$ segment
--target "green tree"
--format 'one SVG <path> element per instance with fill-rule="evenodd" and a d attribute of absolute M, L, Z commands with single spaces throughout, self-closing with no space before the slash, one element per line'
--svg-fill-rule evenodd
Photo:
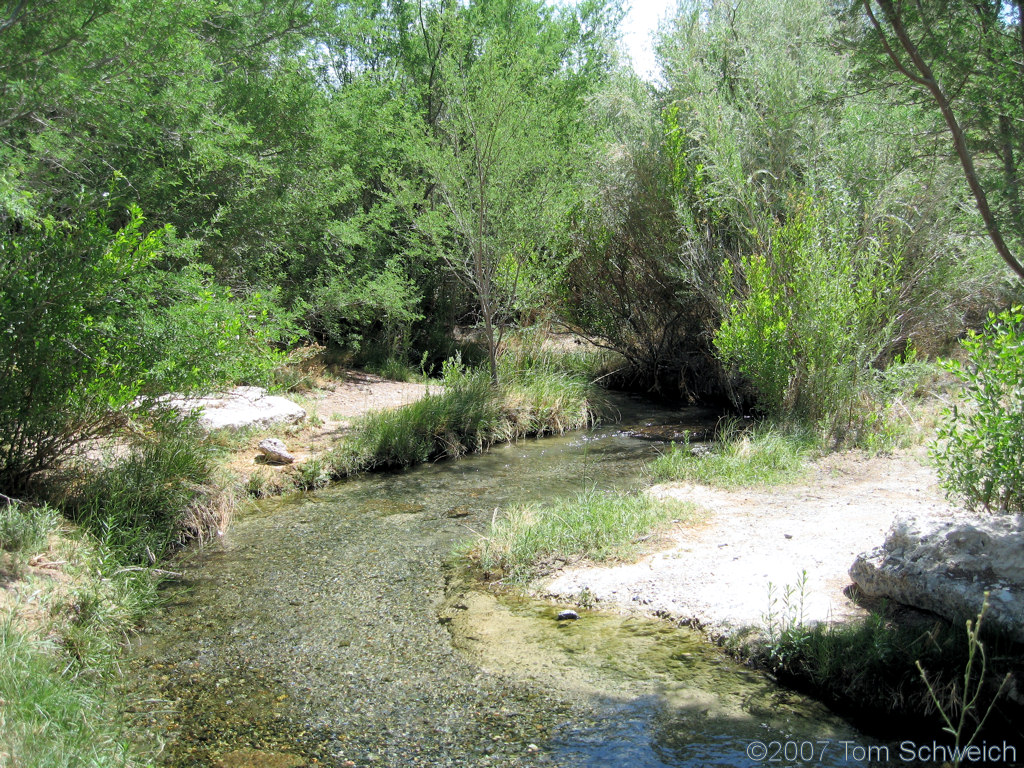
<path fill-rule="evenodd" d="M 581 16 L 567 14 L 564 18 L 535 0 L 497 0 L 472 5 L 462 14 L 453 9 L 437 18 L 448 42 L 437 60 L 438 95 L 442 104 L 424 150 L 424 162 L 449 217 L 455 246 L 443 248 L 440 256 L 475 298 L 483 327 L 492 379 L 497 382 L 497 361 L 505 325 L 511 321 L 525 271 L 543 271 L 543 261 L 552 260 L 572 204 L 583 147 L 588 143 L 583 120 L 583 100 L 602 72 L 592 66 L 592 58 L 601 58 L 601 48 L 581 32 Z M 607 20 L 604 4 L 590 3 L 583 11 Z"/>
<path fill-rule="evenodd" d="M 270 344 L 281 340 L 288 323 L 273 323 L 272 307 L 258 297 L 236 302 L 227 291 L 212 284 L 201 269 L 162 271 L 158 266 L 170 229 L 162 228 L 146 232 L 140 210 L 131 208 L 118 224 L 114 210 L 102 209 L 87 214 L 81 221 L 21 227 L 0 237 L 0 491 L 14 496 L 27 489 L 38 474 L 55 467 L 83 442 L 113 433 L 134 416 L 149 413 L 158 396 L 170 390 L 197 391 L 239 380 L 260 384 L 279 359 Z"/>
<path fill-rule="evenodd" d="M 855 8 L 862 10 L 872 33 L 861 37 L 862 50 L 873 68 L 880 63 L 900 77 L 903 89 L 908 86 L 926 95 L 941 114 L 969 188 L 989 236 L 1001 258 L 1018 277 L 1024 279 L 1024 266 L 1014 254 L 1008 238 L 1015 237 L 1018 247 L 1024 237 L 1024 209 L 1021 198 L 1021 156 L 1024 151 L 1024 31 L 1021 0 L 944 1 L 932 3 L 915 0 L 858 0 Z"/>

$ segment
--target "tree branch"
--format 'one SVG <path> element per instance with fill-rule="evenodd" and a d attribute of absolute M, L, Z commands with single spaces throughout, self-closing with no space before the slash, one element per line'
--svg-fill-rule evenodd
<path fill-rule="evenodd" d="M 946 93 L 911 38 L 898 11 L 891 0 L 875 0 L 881 8 L 901 47 L 910 59 L 915 69 L 920 73 L 920 77 L 916 77 L 906 69 L 894 54 L 890 54 L 900 71 L 914 82 L 926 88 L 938 106 L 952 137 L 955 150 L 960 161 L 967 181 L 990 238 L 1002 259 L 1019 278 L 1024 280 L 1024 268 L 1012 253 L 1006 243 L 989 204 L 987 195 L 978 177 L 965 136 Z M 870 8 L 871 0 L 864 0 L 864 4 L 884 46 L 891 51 L 884 33 Z"/>

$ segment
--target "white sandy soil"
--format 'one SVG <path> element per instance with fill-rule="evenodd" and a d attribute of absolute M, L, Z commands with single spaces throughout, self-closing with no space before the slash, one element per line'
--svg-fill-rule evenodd
<path fill-rule="evenodd" d="M 666 548 L 629 565 L 569 567 L 535 586 L 539 595 L 575 603 L 587 591 L 599 606 L 660 616 L 703 628 L 710 636 L 720 638 L 748 627 L 762 627 L 769 611 L 771 589 L 775 591 L 777 612 L 784 608 L 783 592 L 787 586 L 796 588 L 806 570 L 804 597 L 789 601 L 795 608 L 802 605 L 804 621 L 842 621 L 865 613 L 846 593 L 851 582 L 847 572 L 858 553 L 881 545 L 896 513 L 937 512 L 950 509 L 937 485 L 934 471 L 922 463 L 922 454 L 875 457 L 855 452 L 831 455 L 816 462 L 801 484 L 762 489 L 721 490 L 705 486 L 667 484 L 653 487 L 651 494 L 691 501 L 708 510 L 703 523 L 670 531 Z"/>

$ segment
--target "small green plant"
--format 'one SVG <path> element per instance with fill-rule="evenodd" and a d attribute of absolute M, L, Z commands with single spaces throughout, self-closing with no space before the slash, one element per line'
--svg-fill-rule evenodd
<path fill-rule="evenodd" d="M 963 363 L 949 362 L 948 367 L 964 384 L 965 407 L 953 406 L 940 426 L 932 453 L 936 461 L 941 481 L 947 492 L 972 507 L 980 506 L 988 510 L 1003 513 L 1024 513 L 1024 394 L 1024 306 L 990 317 L 983 334 L 972 333 L 961 343 L 967 357 Z"/>
<path fill-rule="evenodd" d="M 805 623 L 804 608 L 807 591 L 807 571 L 803 569 L 795 585 L 784 585 L 780 596 L 777 586 L 769 581 L 768 588 L 768 609 L 762 618 L 767 638 L 768 661 L 773 670 L 787 667 L 793 659 L 803 653 L 811 635 Z"/>
<path fill-rule="evenodd" d="M 275 496 L 284 492 L 286 484 L 282 482 L 280 474 L 259 466 L 245 481 L 244 488 L 246 495 L 259 499 Z"/>
<path fill-rule="evenodd" d="M 402 382 L 409 382 L 417 380 L 419 376 L 415 370 L 402 358 L 391 356 L 382 360 L 369 363 L 365 366 L 366 370 L 388 380 Z"/>
<path fill-rule="evenodd" d="M 997 701 L 1011 678 L 1010 673 L 1006 673 L 986 708 L 980 699 L 988 686 L 986 650 L 980 638 L 983 619 L 989 608 L 989 596 L 986 592 L 982 606 L 975 620 L 966 620 L 967 655 L 961 688 L 954 687 L 947 695 L 942 695 L 933 684 L 920 661 L 914 663 L 927 688 L 932 701 L 945 724 L 943 730 L 954 737 L 953 768 L 958 768 L 968 749 L 981 732 Z"/>
<path fill-rule="evenodd" d="M 328 458 L 321 456 L 315 456 L 298 465 L 294 481 L 296 488 L 307 491 L 317 490 L 326 487 L 330 482 L 332 478 L 331 464 Z"/>
<path fill-rule="evenodd" d="M 31 506 L 17 501 L 0 507 L 0 550 L 11 552 L 21 552 L 32 554 L 46 548 L 49 535 L 59 526 L 59 515 L 57 511 L 48 506 Z"/>

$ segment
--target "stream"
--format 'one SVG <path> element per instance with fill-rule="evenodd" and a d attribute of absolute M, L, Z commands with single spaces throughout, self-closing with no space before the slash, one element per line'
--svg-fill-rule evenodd
<path fill-rule="evenodd" d="M 184 579 L 165 590 L 166 603 L 147 623 L 131 662 L 139 686 L 134 725 L 159 734 L 166 744 L 160 761 L 170 768 L 299 768 L 303 766 L 637 766 L 869 765 L 839 745 L 870 743 L 820 705 L 737 664 L 694 632 L 660 621 L 580 609 L 579 621 L 556 621 L 559 605 L 491 592 L 467 581 L 450 564 L 453 547 L 484 530 L 496 512 L 510 503 L 548 500 L 588 488 L 628 487 L 642 480 L 643 468 L 675 430 L 707 428 L 709 413 L 692 410 L 660 410 L 640 401 L 621 399 L 619 423 L 579 433 L 497 447 L 485 454 L 396 473 L 370 475 L 318 492 L 262 502 L 235 519 L 223 538 L 183 559 Z M 774 761 L 746 752 L 752 742 L 798 744 Z"/>

